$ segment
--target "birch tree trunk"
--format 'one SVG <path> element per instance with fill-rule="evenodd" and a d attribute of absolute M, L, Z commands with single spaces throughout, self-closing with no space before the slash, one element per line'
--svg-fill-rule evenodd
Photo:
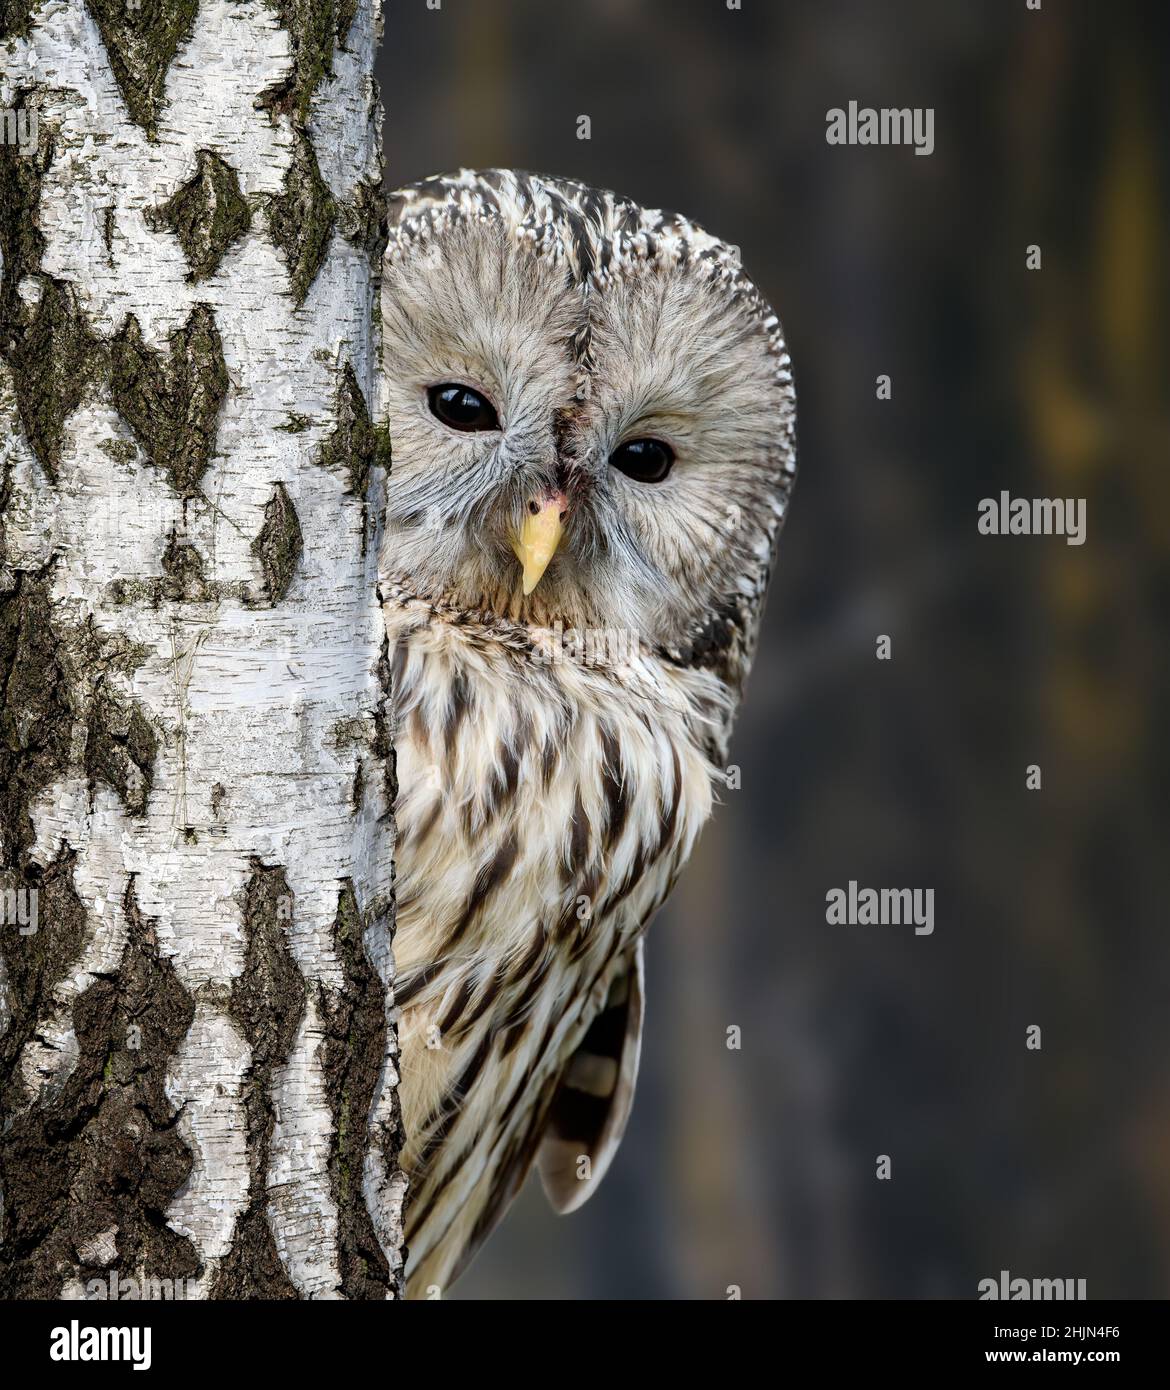
<path fill-rule="evenodd" d="M 77 1298 L 131 1279 L 144 1291 L 201 1298 L 396 1297 L 401 1291 L 399 1135 L 391 984 L 393 751 L 374 561 L 389 453 L 377 428 L 374 310 L 383 233 L 379 106 L 372 74 L 381 0 L 0 0 L 0 431 L 0 864 L 5 870 L 0 938 L 0 1172 L 5 1249 L 0 1296 Z"/>

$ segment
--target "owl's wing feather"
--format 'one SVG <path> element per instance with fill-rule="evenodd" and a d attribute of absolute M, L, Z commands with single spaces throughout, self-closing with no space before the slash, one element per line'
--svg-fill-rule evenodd
<path fill-rule="evenodd" d="M 560 1215 L 576 1209 L 589 1199 L 610 1165 L 623 1135 L 632 1105 L 639 1063 L 644 1012 L 644 975 L 643 946 L 640 938 L 627 960 L 627 969 L 616 974 L 604 1005 L 557 1078 L 553 1078 L 532 1107 L 527 1124 L 496 1169 L 488 1197 L 460 1251 L 449 1276 L 451 1283 L 459 1277 L 506 1213 L 536 1161 L 549 1202 Z M 590 1180 L 578 1180 L 578 1158 L 583 1155 L 590 1158 Z M 611 1083 L 602 1091 L 603 1076 Z"/>
<path fill-rule="evenodd" d="M 631 1110 L 639 1066 L 644 1016 L 644 977 L 643 946 L 640 938 L 628 960 L 628 969 L 616 976 L 604 1005 L 563 1070 L 549 1110 L 547 1124 L 537 1160 L 543 1188 L 552 1208 L 562 1214 L 576 1210 L 587 1201 L 608 1169 L 622 1139 Z M 585 1176 L 580 1170 L 583 1157 L 589 1160 Z"/>

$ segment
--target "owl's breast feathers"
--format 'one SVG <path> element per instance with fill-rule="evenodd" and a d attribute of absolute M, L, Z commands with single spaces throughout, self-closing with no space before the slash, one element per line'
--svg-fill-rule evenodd
<path fill-rule="evenodd" d="M 621 1137 L 636 1070 L 641 1017 L 640 936 L 682 869 L 712 802 L 711 730 L 727 716 L 719 683 L 708 671 L 679 668 L 650 652 L 623 649 L 620 660 L 580 661 L 526 629 L 483 615 L 446 611 L 392 587 L 384 591 L 398 762 L 396 999 L 401 1009 L 401 1096 L 408 1144 L 403 1160 L 411 1182 L 407 1223 L 412 1295 L 447 1286 L 505 1210 L 538 1154 L 545 1186 L 558 1210 L 572 1209 L 597 1183 Z"/>

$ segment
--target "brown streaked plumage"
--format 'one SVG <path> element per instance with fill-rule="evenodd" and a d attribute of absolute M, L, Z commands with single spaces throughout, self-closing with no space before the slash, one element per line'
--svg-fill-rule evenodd
<path fill-rule="evenodd" d="M 500 1217 L 535 1162 L 554 1206 L 570 1211 L 587 1198 L 614 1156 L 632 1101 L 642 1031 L 642 933 L 684 866 L 719 783 L 794 471 L 792 373 L 777 320 L 729 247 L 687 221 L 571 182 L 502 171 L 460 172 L 396 194 L 383 286 L 384 368 L 394 453 L 382 585 L 396 716 L 399 917 L 396 947 L 408 1196 L 409 1290 L 416 1297 L 447 1286 Z M 657 481 L 611 464 L 629 441 L 649 439 L 673 461 Z M 461 417 L 442 415 L 435 399 L 453 382 Z"/>

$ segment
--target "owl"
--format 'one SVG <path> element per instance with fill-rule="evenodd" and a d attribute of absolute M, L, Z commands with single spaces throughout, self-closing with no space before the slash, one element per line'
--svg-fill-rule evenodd
<path fill-rule="evenodd" d="M 554 1208 L 570 1212 L 587 1199 L 607 1170 L 627 1122 L 638 1068 L 643 1014 L 643 935 L 685 864 L 726 776 L 727 740 L 756 642 L 763 599 L 795 472 L 793 379 L 780 324 L 728 245 L 681 217 L 567 180 L 495 169 L 433 177 L 393 194 L 382 290 L 383 373 L 393 458 L 380 571 L 397 747 L 397 969 L 409 1295 L 434 1298 L 450 1285 L 503 1214 L 535 1164 Z"/>

